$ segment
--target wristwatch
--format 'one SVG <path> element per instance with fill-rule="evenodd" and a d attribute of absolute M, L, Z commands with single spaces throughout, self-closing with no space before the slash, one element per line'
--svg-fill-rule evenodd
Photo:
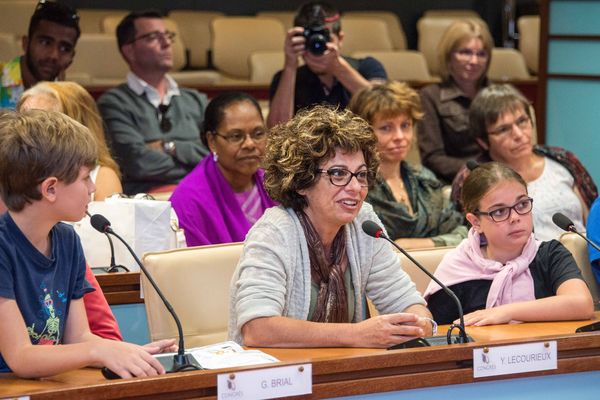
<path fill-rule="evenodd" d="M 432 324 L 432 336 L 435 336 L 437 333 L 438 328 L 438 324 L 432 318 L 426 317 L 421 317 L 424 319 L 428 321 Z"/>
<path fill-rule="evenodd" d="M 169 142 L 163 142 L 163 148 L 164 152 L 172 156 L 175 154 L 176 147 L 175 142 L 171 141 L 167 141 Z"/>

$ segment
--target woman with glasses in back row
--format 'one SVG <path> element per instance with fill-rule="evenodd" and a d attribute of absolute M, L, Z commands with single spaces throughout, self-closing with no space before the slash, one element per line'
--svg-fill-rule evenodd
<path fill-rule="evenodd" d="M 267 133 L 260 107 L 252 96 L 239 92 L 226 92 L 212 99 L 206 108 L 204 124 L 201 134 L 202 141 L 210 150 L 211 154 L 205 157 L 179 184 L 170 199 L 179 219 L 179 224 L 184 230 L 188 246 L 193 246 L 243 241 L 250 227 L 261 217 L 265 210 L 275 204 L 266 193 L 263 184 L 263 171 L 259 169 L 264 155 Z"/>
<path fill-rule="evenodd" d="M 509 85 L 492 85 L 482 90 L 473 101 L 469 114 L 470 134 L 482 149 L 484 153 L 476 160 L 480 162 L 495 161 L 505 164 L 521 175 L 527 184 L 528 193 L 535 199 L 536 208 L 533 214 L 533 221 L 535 237 L 540 240 L 556 239 L 564 232 L 552 222 L 553 214 L 560 212 L 572 220 L 578 230 L 584 230 L 589 209 L 593 201 L 598 195 L 596 185 L 587 171 L 574 154 L 561 148 L 536 145 L 533 144 L 534 129 L 530 104 L 515 88 Z M 470 173 L 465 166 L 457 175 L 452 186 L 452 199 L 461 209 L 461 193 L 464 179 Z"/>
<path fill-rule="evenodd" d="M 434 273 L 436 277 L 452 289 L 460 300 L 465 313 L 464 320 L 466 325 L 482 326 L 522 321 L 588 320 L 593 314 L 593 303 L 591 294 L 571 253 L 558 240 L 540 241 L 534 238 L 532 210 L 537 201 L 528 190 L 528 185 L 518 173 L 502 163 L 490 162 L 474 168 L 466 179 L 462 193 L 462 199 L 467 219 L 472 225 L 467 238 L 458 247 L 447 253 Z M 432 281 L 425 292 L 429 308 L 437 322 L 443 324 L 457 322 L 458 312 L 454 303 L 438 284 Z"/>
<path fill-rule="evenodd" d="M 438 45 L 439 73 L 443 82 L 430 85 L 422 89 L 421 94 L 424 117 L 417 129 L 419 137 L 418 144 L 423 165 L 433 171 L 437 177 L 449 184 L 467 160 L 478 156 L 481 150 L 468 133 L 468 110 L 472 100 L 480 89 L 488 85 L 487 74 L 490 65 L 493 42 L 490 34 L 484 22 L 476 19 L 467 19 L 454 22 L 445 32 Z"/>
<path fill-rule="evenodd" d="M 229 338 L 247 346 L 282 347 L 387 347 L 424 335 L 430 335 L 434 327 L 423 299 L 406 273 L 401 269 L 399 256 L 388 242 L 370 237 L 362 231 L 362 222 L 369 220 L 379 221 L 371 206 L 363 202 L 379 164 L 376 138 L 367 122 L 348 111 L 337 111 L 324 106 L 318 106 L 302 111 L 287 123 L 278 125 L 271 130 L 265 160 L 265 185 L 269 194 L 282 206 L 270 208 L 248 233 L 243 252 L 231 281 Z M 369 296 L 382 315 L 366 320 L 365 295 Z"/>

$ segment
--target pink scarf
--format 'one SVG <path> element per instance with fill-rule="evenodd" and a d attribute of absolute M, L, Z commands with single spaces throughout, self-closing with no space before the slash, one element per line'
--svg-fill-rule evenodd
<path fill-rule="evenodd" d="M 458 247 L 445 255 L 435 272 L 435 276 L 448 286 L 472 280 L 492 280 L 486 303 L 486 308 L 518 302 L 527 301 L 535 299 L 533 280 L 529 269 L 529 265 L 535 257 L 541 242 L 535 240 L 533 232 L 519 256 L 503 265 L 500 262 L 484 258 L 481 252 L 480 243 L 480 235 L 471 227 L 467 238 L 462 241 Z M 424 295 L 426 299 L 442 288 L 431 280 Z"/>

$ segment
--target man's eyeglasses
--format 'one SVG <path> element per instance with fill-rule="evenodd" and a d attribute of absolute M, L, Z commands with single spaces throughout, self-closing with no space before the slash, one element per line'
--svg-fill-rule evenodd
<path fill-rule="evenodd" d="M 239 145 L 245 142 L 246 138 L 249 137 L 255 142 L 263 142 L 267 137 L 267 131 L 260 129 L 262 130 L 256 130 L 248 134 L 249 133 L 236 132 L 225 135 L 214 132 L 215 135 L 223 138 L 230 143 L 235 145 Z"/>
<path fill-rule="evenodd" d="M 477 56 L 476 57 L 478 61 L 483 61 L 488 59 L 490 54 L 485 50 L 478 50 L 476 51 L 471 49 L 463 48 L 464 49 L 459 49 L 455 51 L 456 56 L 458 60 L 466 62 L 471 60 L 473 56 Z"/>
<path fill-rule="evenodd" d="M 527 129 L 531 127 L 531 120 L 527 115 L 523 115 L 516 120 L 512 123 L 502 125 L 488 132 L 489 135 L 498 136 L 503 136 L 512 133 L 515 125 L 521 130 Z"/>
<path fill-rule="evenodd" d="M 514 210 L 517 214 L 522 215 L 526 215 L 532 211 L 532 207 L 533 199 L 528 197 L 519 201 L 512 206 L 502 207 L 486 212 L 481 211 L 477 210 L 473 213 L 476 215 L 486 215 L 490 217 L 494 222 L 502 222 L 506 220 L 510 217 L 511 211 Z"/>
<path fill-rule="evenodd" d="M 35 9 L 34 14 L 41 13 L 47 13 L 55 15 L 64 18 L 68 18 L 77 23 L 80 17 L 75 10 L 68 6 L 64 4 L 52 1 L 44 0 L 40 0 L 37 5 Z"/>
<path fill-rule="evenodd" d="M 173 44 L 175 40 L 176 33 L 168 30 L 164 32 L 155 31 L 140 35 L 127 43 L 127 44 L 131 44 L 137 41 L 142 40 L 147 41 L 145 42 L 151 43 L 157 41 L 164 41 L 170 43 L 168 44 Z"/>
<path fill-rule="evenodd" d="M 160 104 L 158 107 L 158 114 L 159 124 L 161 131 L 161 132 L 165 133 L 171 130 L 172 128 L 172 124 L 169 118 L 166 114 L 169 108 L 169 104 Z"/>
<path fill-rule="evenodd" d="M 328 175 L 331 183 L 336 186 L 342 187 L 349 184 L 353 177 L 357 177 L 356 178 L 361 187 L 368 187 L 373 178 L 372 174 L 366 170 L 362 170 L 354 173 L 344 168 L 332 167 L 327 170 L 319 169 L 318 168 L 317 172 L 323 174 L 323 173 Z"/>

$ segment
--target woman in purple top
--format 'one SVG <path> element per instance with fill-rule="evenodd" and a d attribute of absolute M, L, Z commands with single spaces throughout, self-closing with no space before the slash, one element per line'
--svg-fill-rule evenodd
<path fill-rule="evenodd" d="M 192 246 L 243 241 L 250 227 L 263 214 L 264 210 L 276 204 L 266 194 L 263 184 L 263 171 L 259 169 L 264 153 L 267 134 L 260 108 L 256 100 L 250 95 L 239 92 L 228 92 L 215 97 L 206 108 L 204 126 L 201 135 L 202 142 L 210 148 L 211 155 L 204 158 L 193 171 L 180 182 L 170 199 L 185 233 L 187 245 Z"/>

